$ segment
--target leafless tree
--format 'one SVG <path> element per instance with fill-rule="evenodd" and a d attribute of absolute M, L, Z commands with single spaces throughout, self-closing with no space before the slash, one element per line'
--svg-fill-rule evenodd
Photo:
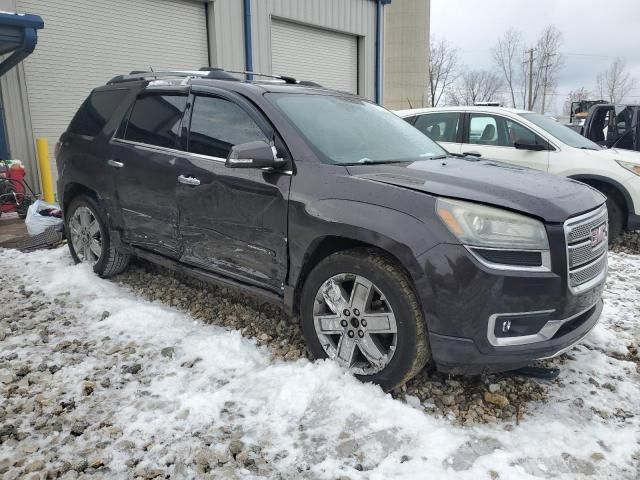
<path fill-rule="evenodd" d="M 565 101 L 564 107 L 564 111 L 565 115 L 571 114 L 571 104 L 574 102 L 588 100 L 592 98 L 593 94 L 588 90 L 584 87 L 580 87 L 580 88 L 570 91 Z"/>
<path fill-rule="evenodd" d="M 454 89 L 450 92 L 448 100 L 451 105 L 472 105 L 477 102 L 498 101 L 503 101 L 501 90 L 503 89 L 504 83 L 500 74 L 494 72 L 474 70 L 467 70 L 462 74 L 458 83 Z"/>
<path fill-rule="evenodd" d="M 503 77 L 511 98 L 511 106 L 515 108 L 518 104 L 516 101 L 516 92 L 522 91 L 524 78 L 522 74 L 522 68 L 521 53 L 523 50 L 522 34 L 514 29 L 508 29 L 498 40 L 497 44 L 492 50 L 492 56 Z"/>
<path fill-rule="evenodd" d="M 458 52 L 445 38 L 439 39 L 432 37 L 430 43 L 430 49 L 428 79 L 429 96 L 430 106 L 438 106 L 446 97 L 459 75 L 458 68 Z"/>
<path fill-rule="evenodd" d="M 544 112 L 546 108 L 557 83 L 559 73 L 563 64 L 563 58 L 559 51 L 562 43 L 562 33 L 552 25 L 548 25 L 542 32 L 536 43 L 535 51 L 534 74 L 533 90 L 532 95 L 534 109 Z"/>
<path fill-rule="evenodd" d="M 607 99 L 612 103 L 617 103 L 622 101 L 630 92 L 635 86 L 636 80 L 628 70 L 626 60 L 617 56 L 612 62 L 607 70 L 598 75 L 596 81 L 598 91 L 602 99 Z"/>
<path fill-rule="evenodd" d="M 510 28 L 501 36 L 492 51 L 493 59 L 501 74 L 509 94 L 512 107 L 528 108 L 530 58 L 525 47 L 521 33 Z M 553 26 L 547 26 L 541 33 L 533 48 L 532 82 L 531 89 L 532 107 L 540 111 L 544 111 L 550 100 L 557 84 L 558 75 L 563 63 L 559 50 L 561 46 L 561 32 Z"/>

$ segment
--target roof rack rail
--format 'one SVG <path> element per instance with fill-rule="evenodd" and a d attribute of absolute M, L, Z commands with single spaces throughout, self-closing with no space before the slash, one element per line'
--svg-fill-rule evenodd
<path fill-rule="evenodd" d="M 238 70 L 240 71 L 232 70 L 227 70 L 225 71 L 231 73 L 240 74 L 258 76 L 276 79 L 281 80 L 288 84 L 298 84 L 299 82 L 293 77 L 281 75 L 270 74 L 266 74 L 258 72 L 250 71 L 246 71 Z"/>
<path fill-rule="evenodd" d="M 106 83 L 111 84 L 135 81 L 152 80 L 166 78 L 183 78 L 194 77 L 223 80 L 239 81 L 239 79 L 220 68 L 208 68 L 205 70 L 187 70 L 165 71 L 145 71 L 135 70 L 125 75 L 117 75 Z"/>
<path fill-rule="evenodd" d="M 303 80 L 298 80 L 291 76 L 268 74 L 250 71 L 225 70 L 221 68 L 211 67 L 202 67 L 198 70 L 155 71 L 133 70 L 129 74 L 121 75 L 117 75 L 106 83 L 111 84 L 136 81 L 153 80 L 167 78 L 185 78 L 194 77 L 204 79 L 210 79 L 236 81 L 241 80 L 231 74 L 236 74 L 249 75 L 272 78 L 283 81 L 287 84 L 294 84 L 303 86 L 322 87 L 321 85 L 315 82 Z"/>

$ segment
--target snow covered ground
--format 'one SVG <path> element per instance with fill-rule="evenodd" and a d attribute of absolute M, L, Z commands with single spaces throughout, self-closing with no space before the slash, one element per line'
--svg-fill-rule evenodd
<path fill-rule="evenodd" d="M 424 403 L 396 400 L 375 386 L 362 384 L 329 362 L 275 360 L 268 348 L 236 331 L 205 324 L 159 301 L 149 302 L 114 282 L 98 279 L 85 265 L 74 266 L 66 248 L 25 254 L 0 249 L 0 440 L 0 474 L 9 479 L 28 476 L 120 478 L 194 478 L 425 479 L 640 478 L 640 255 L 612 254 L 603 319 L 584 342 L 556 362 L 562 365 L 561 381 L 548 384 L 548 398 L 528 405 L 528 413 L 517 425 L 513 420 L 464 427 L 447 417 L 426 413 Z"/>

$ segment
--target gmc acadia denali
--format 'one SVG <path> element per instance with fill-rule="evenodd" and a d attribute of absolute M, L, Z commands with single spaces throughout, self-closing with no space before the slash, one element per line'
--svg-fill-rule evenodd
<path fill-rule="evenodd" d="M 72 259 L 91 264 L 98 275 L 109 276 L 123 271 L 132 254 L 202 279 L 233 286 L 283 305 L 288 314 L 299 319 L 310 351 L 317 358 L 331 358 L 361 378 L 391 389 L 407 381 L 429 362 L 442 371 L 470 374 L 514 369 L 569 348 L 591 331 L 602 311 L 601 297 L 607 270 L 607 211 L 604 197 L 594 189 L 576 181 L 484 159 L 449 156 L 441 147 L 396 115 L 364 99 L 287 77 L 266 81 L 242 81 L 222 70 L 187 72 L 139 72 L 115 77 L 106 85 L 95 89 L 82 105 L 58 144 L 59 198 L 63 208 Z"/>

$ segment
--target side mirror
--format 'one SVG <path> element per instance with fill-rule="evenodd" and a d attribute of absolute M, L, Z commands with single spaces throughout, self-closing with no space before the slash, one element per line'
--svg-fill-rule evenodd
<path fill-rule="evenodd" d="M 549 146 L 545 144 L 532 143 L 516 142 L 515 141 L 514 146 L 515 148 L 521 150 L 540 151 L 544 151 L 549 150 Z"/>
<path fill-rule="evenodd" d="M 263 141 L 255 141 L 233 146 L 225 162 L 225 166 L 229 168 L 277 168 L 284 165 L 286 162 L 283 158 L 278 158 L 276 148 Z"/>

